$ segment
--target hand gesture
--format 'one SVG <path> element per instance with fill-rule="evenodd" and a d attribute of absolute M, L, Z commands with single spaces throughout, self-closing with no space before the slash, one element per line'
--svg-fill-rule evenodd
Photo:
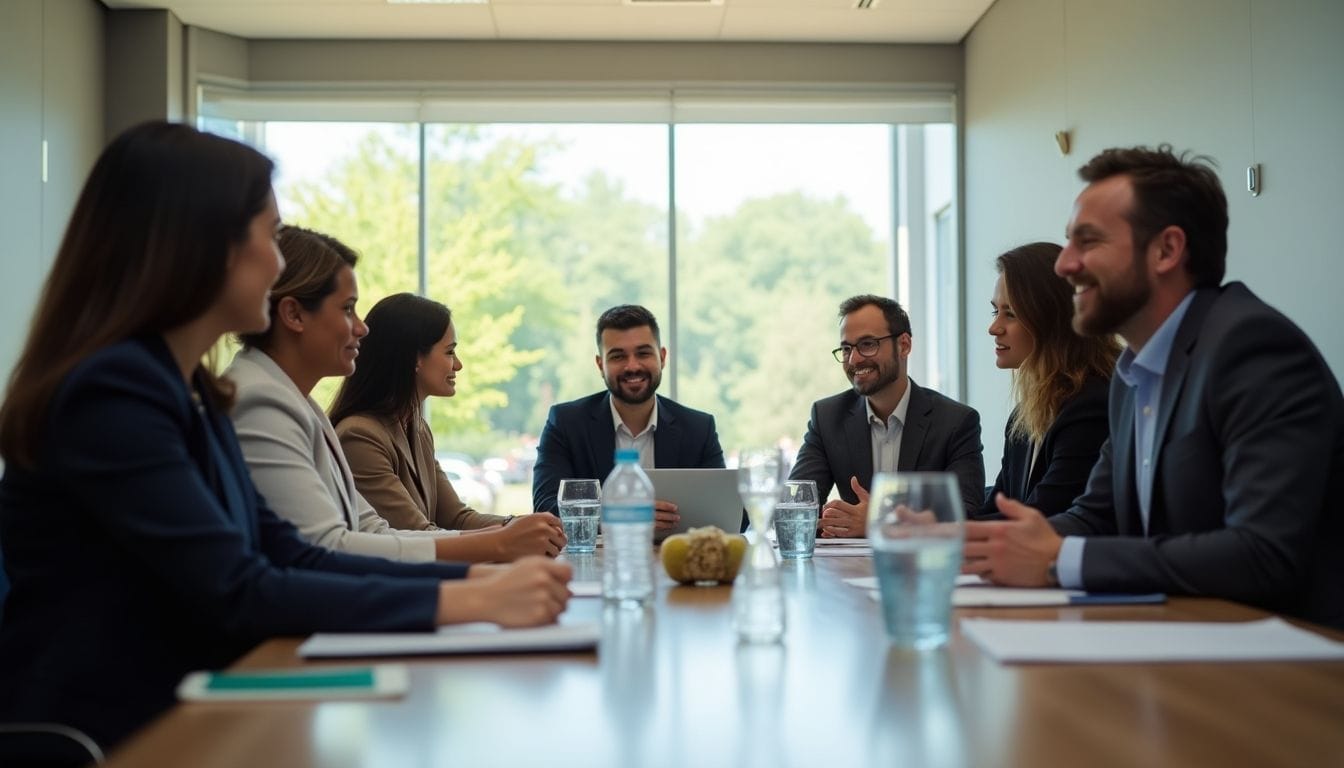
<path fill-rule="evenodd" d="M 869 492 L 861 486 L 856 477 L 850 477 L 850 484 L 857 497 L 857 504 L 851 504 L 839 499 L 827 501 L 820 513 L 820 533 L 825 538 L 854 538 L 866 536 Z"/>
<path fill-rule="evenodd" d="M 1023 587 L 1041 587 L 1051 585 L 1048 574 L 1050 564 L 1056 561 L 1062 540 L 1038 510 L 1008 498 L 1000 493 L 995 498 L 998 509 L 1007 519 L 1003 521 L 973 521 L 965 523 L 965 540 L 962 573 L 979 575 L 995 584 Z"/>

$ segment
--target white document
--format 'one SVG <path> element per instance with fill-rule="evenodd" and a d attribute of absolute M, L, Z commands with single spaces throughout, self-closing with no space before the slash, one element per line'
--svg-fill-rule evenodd
<path fill-rule="evenodd" d="M 539 652 L 582 650 L 596 647 L 600 636 L 600 625 L 594 621 L 523 629 L 504 629 L 492 623 L 475 623 L 444 627 L 433 633 L 316 633 L 298 648 L 299 655 L 305 658 L 330 657 L 362 657 L 452 654 Z"/>
<path fill-rule="evenodd" d="M 568 586 L 573 597 L 577 598 L 596 597 L 602 597 L 602 586 L 600 581 L 576 581 L 569 582 Z"/>
<path fill-rule="evenodd" d="M 967 588 L 955 588 L 952 602 L 954 607 L 1019 607 L 1068 605 L 1078 599 L 1086 596 L 1086 592 L 1078 590 L 1035 588 L 1017 588 L 972 586 Z"/>
<path fill-rule="evenodd" d="M 1344 660 L 1344 645 L 1289 624 L 1278 617 L 1250 622 L 1096 622 L 1010 621 L 991 619 L 964 619 L 960 621 L 961 632 L 991 657 L 1001 662 L 1061 662 L 1065 663 L 1308 660 Z"/>
<path fill-rule="evenodd" d="M 872 557 L 872 549 L 869 540 L 865 538 L 841 538 L 835 539 L 818 537 L 815 542 L 814 557 Z"/>
<path fill-rule="evenodd" d="M 880 589 L 877 577 L 855 577 L 844 579 L 844 582 L 853 586 L 865 589 L 874 590 Z M 956 586 L 969 586 L 984 585 L 989 584 L 984 579 L 977 575 L 973 574 L 958 574 L 955 582 Z"/>

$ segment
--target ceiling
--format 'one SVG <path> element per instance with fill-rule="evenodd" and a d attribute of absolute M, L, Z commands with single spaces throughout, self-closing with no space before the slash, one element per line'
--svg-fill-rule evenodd
<path fill-rule="evenodd" d="M 994 0 L 646 0 L 494 0 L 479 4 L 437 4 L 368 0 L 102 0 L 112 9 L 170 9 L 183 23 L 248 38 L 669 41 L 829 42 L 850 43 L 955 43 L 961 41 Z"/>

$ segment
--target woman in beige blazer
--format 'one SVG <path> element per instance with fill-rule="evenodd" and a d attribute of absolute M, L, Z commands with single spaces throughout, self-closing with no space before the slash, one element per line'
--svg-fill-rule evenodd
<path fill-rule="evenodd" d="M 423 403 L 427 397 L 452 397 L 456 391 L 456 376 L 463 366 L 457 356 L 457 336 L 448 307 L 408 292 L 387 297 L 375 305 L 367 316 L 370 332 L 361 345 L 361 365 L 343 383 L 329 412 L 360 491 L 395 528 L 413 530 L 470 529 L 497 523 L 501 518 L 476 512 L 460 499 L 436 460 L 432 433 L 423 415 Z M 512 520 L 507 528 L 523 527 L 546 547 L 546 554 L 558 554 L 565 542 L 563 531 L 555 515 L 526 515 Z"/>
<path fill-rule="evenodd" d="M 236 402 L 231 414 L 252 479 L 275 510 L 294 524 L 308 542 L 331 549 L 404 561 L 453 560 L 476 562 L 510 561 L 527 554 L 554 554 L 548 538 L 530 530 L 535 524 L 501 526 L 505 518 L 471 513 L 458 528 L 476 528 L 465 535 L 449 530 L 395 530 L 380 513 L 385 512 L 360 493 L 333 426 L 309 394 L 321 378 L 353 373 L 368 328 L 355 311 L 358 294 L 354 270 L 357 254 L 334 238 L 296 227 L 284 227 L 278 241 L 287 264 L 269 297 L 271 324 L 265 331 L 241 336 L 244 347 L 225 374 L 236 385 Z M 394 502 L 389 513 L 399 517 L 401 510 Z"/>

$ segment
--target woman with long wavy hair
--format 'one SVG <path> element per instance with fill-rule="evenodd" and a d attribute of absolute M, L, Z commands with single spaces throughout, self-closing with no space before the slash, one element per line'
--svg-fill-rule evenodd
<path fill-rule="evenodd" d="M 1108 433 L 1107 406 L 1109 379 L 1121 347 L 1113 337 L 1079 336 L 1072 328 L 1072 287 L 1054 273 L 1054 264 L 1061 248 L 1053 243 L 1037 242 L 1012 249 L 995 259 L 998 274 L 991 303 L 993 319 L 987 331 L 994 338 L 996 366 L 1012 370 L 1012 394 L 1015 405 L 1006 426 L 1003 462 L 998 478 L 976 518 L 998 517 L 995 496 L 1000 493 L 1040 510 L 1046 517 L 1065 511 L 1082 491 Z"/>

